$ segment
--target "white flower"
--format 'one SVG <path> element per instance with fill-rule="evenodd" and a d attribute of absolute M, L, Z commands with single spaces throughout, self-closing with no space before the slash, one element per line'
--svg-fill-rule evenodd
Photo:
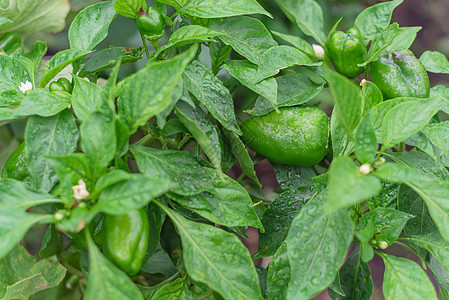
<path fill-rule="evenodd" d="M 78 185 L 73 186 L 72 188 L 74 195 L 74 199 L 79 200 L 83 200 L 88 199 L 89 195 L 89 192 L 87 191 L 85 182 L 81 179 L 78 181 Z"/>
<path fill-rule="evenodd" d="M 319 45 L 314 44 L 312 45 L 315 55 L 319 58 L 320 58 L 325 55 L 323 47 Z"/>
<path fill-rule="evenodd" d="M 25 94 L 27 91 L 32 90 L 33 86 L 32 88 L 32 83 L 27 80 L 25 83 L 22 83 L 21 81 L 21 85 L 19 87 L 20 91 Z"/>
<path fill-rule="evenodd" d="M 367 80 L 366 79 L 362 79 L 360 83 L 360 86 L 362 86 L 366 84 Z"/>
<path fill-rule="evenodd" d="M 389 246 L 387 242 L 385 241 L 381 241 L 379 244 L 379 248 L 381 249 L 385 249 Z"/>
<path fill-rule="evenodd" d="M 369 174 L 371 171 L 371 166 L 368 164 L 362 164 L 359 169 L 361 171 L 359 172 L 365 175 Z"/>

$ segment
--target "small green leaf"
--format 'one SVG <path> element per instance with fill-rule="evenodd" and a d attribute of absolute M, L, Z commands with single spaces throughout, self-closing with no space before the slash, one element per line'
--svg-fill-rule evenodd
<path fill-rule="evenodd" d="M 326 191 L 322 191 L 302 208 L 299 214 L 294 218 L 287 237 L 288 258 L 290 263 L 291 272 L 288 290 L 287 299 L 309 299 L 315 296 L 332 283 L 337 272 L 345 257 L 348 248 L 353 238 L 354 227 L 353 223 L 346 209 L 338 210 L 331 214 L 325 213 Z"/>
<path fill-rule="evenodd" d="M 299 37 L 291 35 L 283 34 L 279 32 L 275 31 L 271 31 L 274 35 L 289 43 L 296 48 L 311 57 L 316 58 L 315 53 L 312 46 L 305 40 Z"/>
<path fill-rule="evenodd" d="M 369 116 L 365 116 L 359 124 L 356 131 L 355 142 L 355 151 L 357 159 L 363 164 L 371 162 L 374 160 L 377 153 L 378 145 L 376 135 L 371 121 Z"/>
<path fill-rule="evenodd" d="M 359 168 L 352 159 L 345 157 L 338 157 L 340 158 L 334 159 L 329 170 L 329 180 L 328 187 L 329 191 L 327 205 L 327 209 L 330 211 L 334 211 L 366 200 L 374 196 L 380 192 L 381 187 L 381 183 L 379 179 L 372 175 L 365 175 L 360 172 Z"/>
<path fill-rule="evenodd" d="M 98 110 L 103 100 L 101 88 L 97 85 L 90 82 L 86 81 L 79 77 L 75 75 L 73 76 L 74 86 L 72 94 L 72 102 L 73 108 L 77 117 L 82 121 L 86 120 L 94 111 Z"/>
<path fill-rule="evenodd" d="M 287 254 L 287 244 L 285 241 L 279 248 L 274 255 L 270 262 L 268 267 L 267 280 L 267 287 L 268 299 L 287 299 L 287 294 L 288 284 L 290 280 L 290 272 L 291 270 L 289 260 Z"/>
<path fill-rule="evenodd" d="M 403 258 L 385 254 L 379 254 L 382 258 L 385 264 L 385 269 L 383 285 L 383 293 L 386 300 L 401 299 L 438 299 L 433 285 L 424 271 L 417 263 Z"/>
<path fill-rule="evenodd" d="M 263 52 L 272 47 L 278 45 L 272 37 L 270 33 L 262 22 L 257 19 L 245 16 L 240 17 L 226 18 L 220 23 L 214 24 L 210 28 L 222 34 L 218 37 L 223 43 L 230 46 L 238 53 L 249 60 L 252 64 L 258 64 L 261 56 Z"/>
<path fill-rule="evenodd" d="M 323 30 L 323 14 L 322 10 L 320 6 L 316 1 L 312 0 L 275 0 L 281 9 L 291 22 L 295 23 L 301 30 L 305 34 L 314 38 L 319 44 L 323 45 L 326 39 Z"/>
<path fill-rule="evenodd" d="M 246 299 L 251 300 L 262 299 L 257 274 L 255 268 L 248 251 L 236 235 L 227 232 L 221 229 L 208 225 L 187 220 L 173 210 L 163 207 L 167 214 L 176 226 L 182 241 L 184 262 L 187 272 L 192 279 L 210 286 L 225 298 L 234 299 Z"/>
<path fill-rule="evenodd" d="M 394 9 L 401 4 L 405 0 L 395 0 L 393 1 L 383 2 L 369 7 L 362 11 L 357 17 L 354 23 L 354 25 L 358 30 L 363 38 L 365 45 L 371 40 L 383 31 L 390 23 L 391 17 Z"/>
<path fill-rule="evenodd" d="M 146 6 L 145 0 L 118 0 L 114 2 L 113 6 L 116 12 L 121 15 L 128 18 L 136 18 L 138 17 L 138 13 L 140 9 L 142 6 Z"/>
<path fill-rule="evenodd" d="M 187 276 L 183 278 L 179 278 L 172 282 L 161 287 L 154 295 L 151 299 L 154 300 L 182 300 L 193 299 L 189 287 L 187 280 Z"/>
<path fill-rule="evenodd" d="M 434 73 L 438 73 L 449 74 L 449 62 L 446 56 L 443 54 L 439 52 L 435 51 L 425 51 L 421 56 L 419 59 L 424 66 L 428 72 Z"/>
<path fill-rule="evenodd" d="M 92 50 L 107 36 L 109 25 L 117 15 L 112 3 L 112 1 L 102 1 L 104 2 L 97 3 L 87 7 L 77 14 L 69 29 L 68 36 L 71 49 L 86 50 Z"/>
<path fill-rule="evenodd" d="M 84 296 L 86 300 L 105 300 L 109 299 L 138 300 L 142 300 L 144 299 L 142 294 L 132 280 L 128 276 L 128 275 L 119 269 L 102 255 L 92 240 L 89 233 L 86 234 L 89 251 L 89 274 L 86 292 Z"/>
<path fill-rule="evenodd" d="M 15 115 L 19 117 L 22 116 L 36 115 L 44 117 L 49 117 L 57 114 L 68 107 L 71 103 L 71 98 L 70 94 L 63 92 L 50 92 L 45 89 L 38 88 L 33 90 L 25 97 L 20 105 L 15 112 Z"/>
<path fill-rule="evenodd" d="M 177 11 L 184 15 L 187 15 L 202 18 L 218 18 L 242 15 L 251 14 L 262 14 L 271 17 L 271 14 L 264 10 L 263 7 L 258 4 L 256 0 L 190 0 L 182 8 Z"/>
<path fill-rule="evenodd" d="M 417 34 L 422 28 L 423 27 L 402 27 L 400 32 L 393 40 L 390 45 L 386 48 L 385 47 L 385 51 L 390 51 L 390 52 L 394 51 L 399 50 L 409 49 L 413 43 L 416 38 Z"/>
<path fill-rule="evenodd" d="M 404 239 L 430 252 L 433 258 L 437 260 L 439 264 L 443 267 L 446 272 L 449 272 L 449 242 L 443 239 L 443 238 L 437 230 L 433 232 L 425 235 L 409 236 L 404 237 Z"/>
<path fill-rule="evenodd" d="M 45 203 L 56 203 L 61 201 L 50 194 L 43 192 L 35 191 L 27 187 L 25 183 L 12 179 L 6 178 L 2 178 L 0 181 L 0 207 L 14 207 L 22 209 L 24 211 L 33 206 L 39 205 Z"/>
<path fill-rule="evenodd" d="M 45 67 L 45 68 L 40 79 L 40 87 L 45 87 L 50 81 L 53 78 L 61 71 L 70 64 L 79 59 L 92 52 L 89 50 L 71 49 L 67 49 L 57 53 L 53 56 Z"/>

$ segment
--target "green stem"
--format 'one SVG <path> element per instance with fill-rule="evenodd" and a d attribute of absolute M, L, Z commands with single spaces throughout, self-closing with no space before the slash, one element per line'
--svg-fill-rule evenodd
<path fill-rule="evenodd" d="M 158 41 L 159 40 L 150 40 L 151 44 L 152 44 L 156 51 L 160 49 L 160 47 Z"/>
<path fill-rule="evenodd" d="M 155 140 L 156 140 L 156 139 L 152 133 L 149 133 L 143 137 L 138 141 L 134 144 L 137 145 L 145 145 Z"/>
<path fill-rule="evenodd" d="M 146 41 L 142 33 L 140 33 L 141 38 L 145 51 L 147 59 L 148 61 L 150 58 L 150 57 Z"/>

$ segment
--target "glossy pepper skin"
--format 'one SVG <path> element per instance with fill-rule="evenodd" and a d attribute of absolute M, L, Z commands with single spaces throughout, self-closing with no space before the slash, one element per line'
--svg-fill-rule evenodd
<path fill-rule="evenodd" d="M 10 178 L 26 182 L 31 179 L 30 174 L 27 168 L 26 157 L 25 146 L 25 142 L 22 142 L 16 150 L 15 149 L 6 162 L 1 174 L 1 178 Z"/>
<path fill-rule="evenodd" d="M 399 50 L 401 51 L 387 52 L 383 53 L 378 61 L 371 63 L 370 68 L 371 79 L 379 88 L 382 92 L 385 99 L 390 99 L 398 97 L 411 97 L 424 98 L 429 97 L 430 91 L 430 85 L 429 78 L 424 66 L 422 64 L 413 54 L 410 50 Z"/>
<path fill-rule="evenodd" d="M 335 31 L 326 43 L 327 55 L 330 57 L 335 68 L 338 72 L 350 78 L 356 77 L 365 71 L 365 67 L 359 67 L 356 65 L 365 62 L 367 54 L 367 51 L 359 32 L 356 28 L 351 28 L 345 33 L 341 31 Z"/>
<path fill-rule="evenodd" d="M 140 270 L 148 248 L 149 232 L 149 224 L 147 214 L 143 209 L 138 209 L 125 214 L 116 216 L 106 215 L 104 218 L 102 237 L 103 238 L 102 245 L 105 256 L 120 268 L 131 276 L 136 274 Z"/>
<path fill-rule="evenodd" d="M 60 78 L 56 81 L 51 82 L 49 86 L 49 90 L 53 92 L 56 91 L 63 91 L 69 93 L 73 92 L 72 91 L 72 85 L 70 81 L 66 78 Z"/>
<path fill-rule="evenodd" d="M 8 55 L 13 53 L 19 48 L 21 44 L 21 40 L 20 36 L 17 33 L 9 32 L 4 35 L 4 36 L 0 38 L 0 49 L 4 49 L 2 50 Z"/>
<path fill-rule="evenodd" d="M 146 38 L 150 39 L 158 39 L 163 36 L 164 20 L 160 12 L 154 7 L 149 7 L 147 14 L 142 14 L 136 19 L 136 23 L 139 30 Z"/>
<path fill-rule="evenodd" d="M 299 106 L 295 107 L 280 108 L 280 113 L 274 111 L 266 115 L 258 117 L 250 117 L 242 122 L 241 127 L 243 134 L 243 139 L 250 149 L 264 156 L 269 160 L 274 162 L 293 165 L 310 166 L 314 165 L 321 161 L 325 155 L 328 135 L 328 118 L 325 112 L 319 108 L 310 106 L 304 107 Z"/>

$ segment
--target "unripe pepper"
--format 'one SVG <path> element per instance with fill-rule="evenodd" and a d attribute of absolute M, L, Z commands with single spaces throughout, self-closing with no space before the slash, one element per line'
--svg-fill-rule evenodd
<path fill-rule="evenodd" d="M 365 71 L 365 68 L 356 65 L 365 62 L 367 54 L 367 51 L 359 32 L 356 28 L 351 28 L 345 33 L 341 31 L 335 31 L 330 37 L 326 43 L 327 54 L 330 58 L 336 70 L 340 73 L 350 78 L 356 77 Z"/>
<path fill-rule="evenodd" d="M 21 40 L 20 36 L 17 33 L 9 32 L 4 35 L 4 36 L 0 38 L 0 49 L 4 49 L 2 50 L 8 55 L 13 53 L 19 48 L 21 44 Z"/>
<path fill-rule="evenodd" d="M 401 51 L 387 52 L 383 53 L 378 61 L 371 63 L 370 68 L 371 79 L 380 89 L 386 99 L 390 99 L 398 97 L 413 97 L 424 98 L 429 97 L 430 91 L 430 84 L 428 75 L 425 68 L 419 60 L 413 54 L 410 50 L 399 50 Z"/>
<path fill-rule="evenodd" d="M 104 219 L 102 236 L 103 240 L 102 245 L 105 256 L 120 268 L 131 276 L 134 275 L 141 269 L 144 258 L 148 248 L 149 234 L 149 223 L 147 215 L 143 209 L 139 209 L 120 215 L 115 216 L 111 215 L 106 215 Z"/>
<path fill-rule="evenodd" d="M 66 78 L 62 78 L 64 77 L 60 78 L 56 81 L 51 82 L 49 86 L 49 90 L 53 92 L 56 91 L 63 91 L 69 93 L 73 92 L 72 91 L 72 85 L 70 81 Z"/>
<path fill-rule="evenodd" d="M 136 23 L 139 30 L 147 39 L 152 40 L 156 40 L 163 36 L 164 32 L 163 30 L 164 26 L 164 20 L 160 12 L 154 7 L 149 7 L 147 14 L 142 14 L 136 19 Z"/>
<path fill-rule="evenodd" d="M 298 106 L 292 107 L 280 108 L 279 114 L 275 111 L 263 116 L 257 117 L 250 117 L 242 122 L 241 127 L 243 134 L 243 139 L 250 149 L 266 157 L 268 160 L 279 163 L 295 165 L 310 166 L 314 165 L 321 161 L 325 155 L 328 135 L 328 118 L 325 112 L 319 108 L 311 106 L 303 107 Z"/>

